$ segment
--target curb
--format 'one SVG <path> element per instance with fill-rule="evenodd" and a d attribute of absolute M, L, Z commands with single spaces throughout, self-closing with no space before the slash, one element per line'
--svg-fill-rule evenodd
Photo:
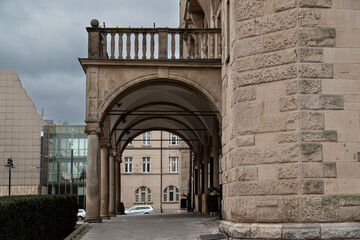
<path fill-rule="evenodd" d="M 70 240 L 82 231 L 85 227 L 89 225 L 89 223 L 87 222 L 81 225 L 81 226 L 77 228 L 64 239 L 65 240 Z"/>

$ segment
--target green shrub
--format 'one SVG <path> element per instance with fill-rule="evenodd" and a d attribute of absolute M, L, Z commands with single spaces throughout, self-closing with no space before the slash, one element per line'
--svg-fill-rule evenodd
<path fill-rule="evenodd" d="M 77 205 L 76 197 L 68 195 L 47 195 L 43 196 L 20 196 L 0 197 L 0 239 L 12 240 L 33 239 L 41 240 L 44 239 L 63 239 L 73 231 L 76 223 Z"/>

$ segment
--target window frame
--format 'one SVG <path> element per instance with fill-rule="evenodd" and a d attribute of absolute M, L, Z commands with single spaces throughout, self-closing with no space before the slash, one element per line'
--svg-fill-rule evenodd
<path fill-rule="evenodd" d="M 142 136 L 142 146 L 150 146 L 151 144 L 151 133 L 149 130 L 148 132 L 144 132 Z"/>
<path fill-rule="evenodd" d="M 176 134 L 170 133 L 169 134 L 169 146 L 178 146 L 179 144 L 179 138 Z"/>
<path fill-rule="evenodd" d="M 179 189 L 177 187 L 173 185 L 170 185 L 164 189 L 163 192 L 163 202 L 166 203 L 179 203 L 180 196 L 179 195 Z M 172 195 L 172 200 L 170 200 L 170 198 Z"/>
<path fill-rule="evenodd" d="M 179 171 L 179 157 L 175 156 L 170 156 L 169 159 L 169 172 L 172 173 L 178 173 Z M 175 166 L 175 170 L 174 168 Z"/>
<path fill-rule="evenodd" d="M 151 189 L 145 186 L 141 186 L 135 190 L 135 202 L 133 203 L 152 203 L 152 193 Z M 143 197 L 144 195 L 144 199 Z"/>
<path fill-rule="evenodd" d="M 151 161 L 150 157 L 142 157 L 142 173 L 150 173 L 151 169 Z"/>
<path fill-rule="evenodd" d="M 133 157 L 125 157 L 124 162 L 125 163 L 124 168 L 124 173 L 133 173 Z M 130 170 L 129 172 L 129 165 L 131 169 Z"/>

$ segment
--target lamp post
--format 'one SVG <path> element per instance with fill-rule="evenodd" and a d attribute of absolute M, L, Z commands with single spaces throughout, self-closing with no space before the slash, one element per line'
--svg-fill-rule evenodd
<path fill-rule="evenodd" d="M 11 169 L 14 168 L 15 168 L 13 164 L 13 162 L 12 158 L 8 158 L 8 161 L 6 165 L 4 166 L 8 168 L 9 172 L 9 197 L 11 194 Z"/>

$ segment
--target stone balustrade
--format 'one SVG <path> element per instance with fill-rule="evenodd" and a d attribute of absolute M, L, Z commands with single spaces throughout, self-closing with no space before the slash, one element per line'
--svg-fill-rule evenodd
<path fill-rule="evenodd" d="M 89 34 L 88 58 L 105 59 L 127 59 L 136 60 L 141 59 L 145 60 L 160 59 L 216 59 L 221 58 L 221 29 L 191 29 L 169 28 L 115 28 L 89 27 L 87 30 Z"/>

